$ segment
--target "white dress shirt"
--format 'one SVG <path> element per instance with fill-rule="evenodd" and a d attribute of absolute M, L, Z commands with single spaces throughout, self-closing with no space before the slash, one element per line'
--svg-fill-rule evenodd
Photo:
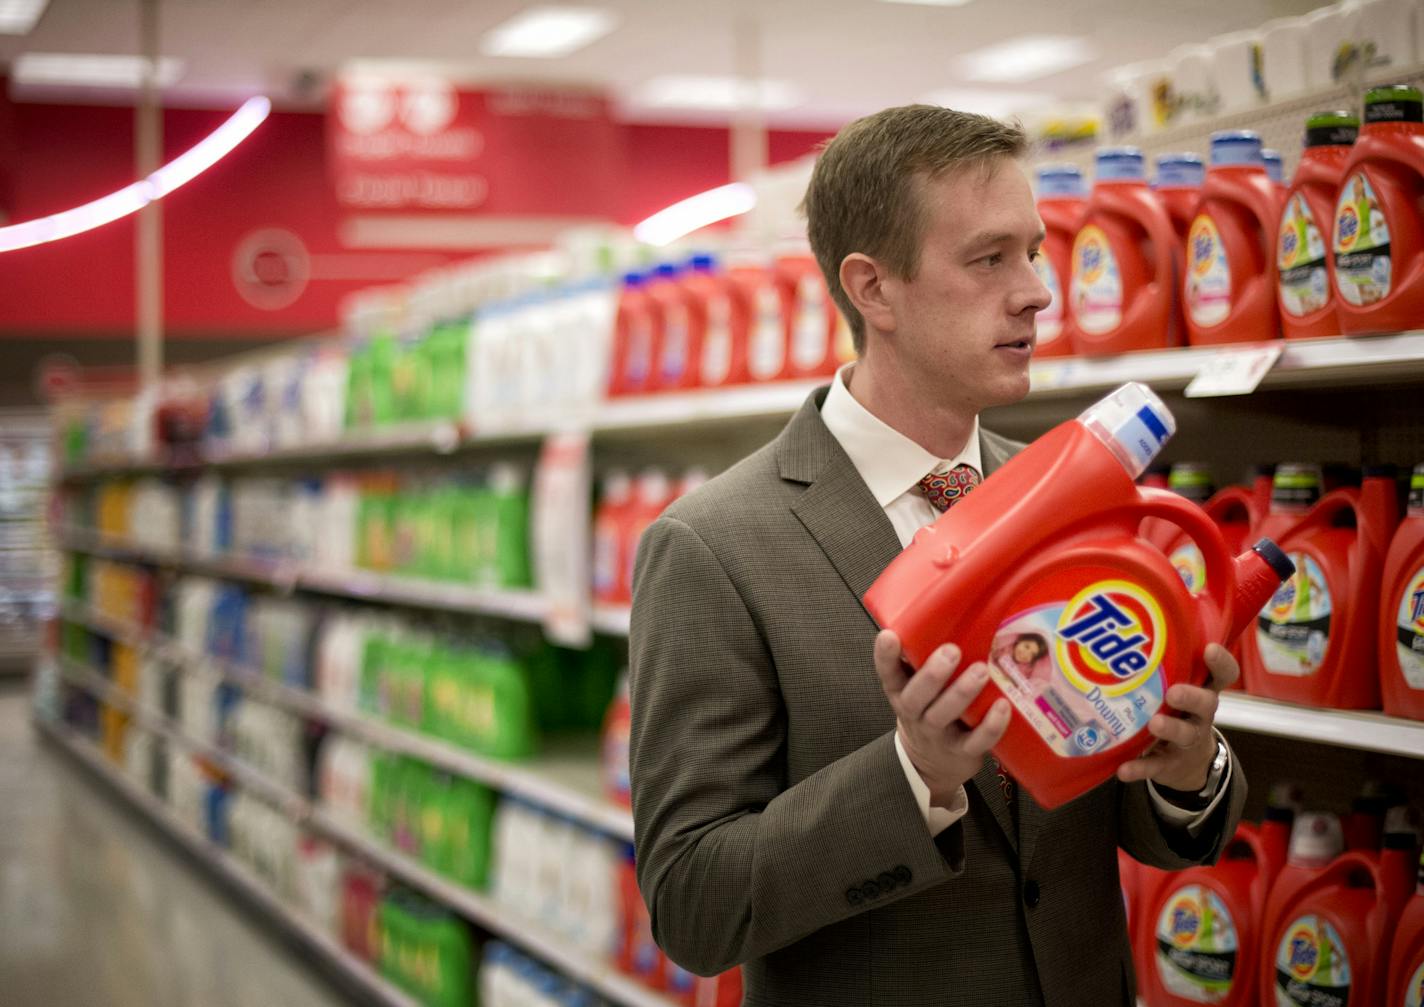
<path fill-rule="evenodd" d="M 979 423 L 976 415 L 969 438 L 956 456 L 946 459 L 937 457 L 872 414 L 853 396 L 847 383 L 855 363 L 849 363 L 838 369 L 821 410 L 822 420 L 844 450 L 891 523 L 903 549 L 919 529 L 934 522 L 941 514 L 919 490 L 919 481 L 929 473 L 943 474 L 964 463 L 983 476 Z M 937 835 L 968 812 L 967 794 L 961 786 L 947 808 L 930 805 L 930 790 L 908 757 L 897 731 L 895 745 L 903 770 L 932 835 Z M 1228 790 L 1233 767 L 1229 764 L 1212 802 L 1200 813 L 1182 809 L 1168 802 L 1149 781 L 1148 786 L 1157 814 L 1169 824 L 1192 831 L 1201 828 Z"/>

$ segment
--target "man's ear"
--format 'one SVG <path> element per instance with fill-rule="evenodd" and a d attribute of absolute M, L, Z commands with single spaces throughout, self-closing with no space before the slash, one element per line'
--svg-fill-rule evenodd
<path fill-rule="evenodd" d="M 861 253 L 852 253 L 843 259 L 839 271 L 839 279 L 842 287 L 852 304 L 864 319 L 867 327 L 882 332 L 893 332 L 895 328 L 895 311 L 886 294 L 884 284 L 887 274 L 884 267 L 875 260 Z"/>

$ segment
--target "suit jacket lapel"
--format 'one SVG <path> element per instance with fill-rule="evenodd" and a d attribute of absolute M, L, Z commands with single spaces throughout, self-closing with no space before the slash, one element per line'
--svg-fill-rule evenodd
<path fill-rule="evenodd" d="M 1002 790 L 992 758 L 986 756 L 983 764 L 971 781 L 990 810 L 1008 842 L 1015 850 L 1019 850 L 1019 834 L 1015 827 L 1011 810 Z M 1016 787 L 1016 795 L 1023 788 Z"/>

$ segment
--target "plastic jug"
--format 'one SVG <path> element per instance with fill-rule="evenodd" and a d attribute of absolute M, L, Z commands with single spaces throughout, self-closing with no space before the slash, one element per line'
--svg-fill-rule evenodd
<path fill-rule="evenodd" d="M 625 274 L 616 314 L 612 359 L 609 374 L 609 397 L 617 397 L 640 394 L 648 390 L 655 355 L 657 315 L 647 292 L 647 279 L 644 273 L 631 272 Z"/>
<path fill-rule="evenodd" d="M 1415 467 L 1411 479 L 1407 513 L 1394 535 L 1385 562 L 1378 628 L 1378 641 L 1381 672 L 1381 694 L 1384 711 L 1391 715 L 1424 721 L 1424 463 Z"/>
<path fill-rule="evenodd" d="M 1126 851 L 1118 849 L 1119 873 L 1124 895 L 1127 928 L 1135 972 L 1140 987 L 1144 986 L 1144 979 L 1152 968 L 1155 954 L 1155 943 L 1152 939 L 1152 928 L 1140 925 L 1148 904 L 1155 902 L 1162 886 L 1170 882 L 1175 874 L 1136 861 Z"/>
<path fill-rule="evenodd" d="M 790 372 L 789 331 L 785 317 L 783 299 L 773 270 L 766 264 L 748 259 L 733 267 L 733 277 L 745 293 L 749 310 L 748 349 L 748 375 L 753 382 L 765 382 L 786 379 Z"/>
<path fill-rule="evenodd" d="M 1291 569 L 1278 549 L 1265 541 L 1233 562 L 1219 531 L 1200 509 L 1170 492 L 1139 489 L 1134 481 L 1173 433 L 1175 422 L 1161 401 L 1144 386 L 1130 383 L 1034 442 L 913 540 L 867 592 L 863 602 L 880 625 L 899 634 L 908 663 L 918 668 L 940 644 L 952 640 L 964 651 L 964 667 L 987 659 L 992 678 L 964 719 L 976 724 L 1000 695 L 1008 699 L 1016 712 L 996 753 L 1042 807 L 1053 808 L 1093 787 L 1153 742 L 1145 727 L 1175 681 L 1202 683 L 1209 676 L 1201 655 L 1208 642 L 1228 643 Z M 1137 536 L 1138 525 L 1148 515 L 1173 520 L 1201 546 L 1207 572 L 1207 589 L 1194 600 L 1163 555 Z M 1035 641 L 1036 656 L 1020 657 L 1026 637 Z"/>
<path fill-rule="evenodd" d="M 784 376 L 791 378 L 827 377 L 834 374 L 840 362 L 836 347 L 839 313 L 829 293 L 823 274 L 811 255 L 794 254 L 779 257 L 774 264 L 774 273 L 780 293 L 783 317 L 787 330 L 788 358 Z"/>
<path fill-rule="evenodd" d="M 694 269 L 687 282 L 690 288 L 697 292 L 705 303 L 706 325 L 697 368 L 699 382 L 702 387 L 715 388 L 745 384 L 751 381 L 748 352 L 754 285 L 748 283 L 746 273 L 733 268 L 723 272 Z"/>
<path fill-rule="evenodd" d="M 1158 349 L 1181 344 L 1181 323 L 1173 295 L 1179 280 L 1175 267 L 1177 239 L 1163 199 L 1147 187 L 1142 152 L 1135 148 L 1106 148 L 1097 153 L 1095 185 L 1084 209 L 1083 223 L 1073 243 L 1068 336 L 1076 354 L 1101 355 L 1140 349 Z"/>
<path fill-rule="evenodd" d="M 633 484 L 631 478 L 620 469 L 606 474 L 602 482 L 601 497 L 594 517 L 592 574 L 594 601 L 604 604 L 627 604 L 630 600 L 629 586 L 626 580 L 627 562 L 623 553 L 629 542 L 628 525 L 633 498 Z"/>
<path fill-rule="evenodd" d="M 1278 337 L 1276 260 L 1273 247 L 1280 216 L 1281 194 L 1266 174 L 1261 158 L 1260 136 L 1250 131 L 1222 131 L 1212 134 L 1211 160 L 1187 242 L 1184 297 L 1188 341 L 1194 345 L 1251 342 Z"/>
<path fill-rule="evenodd" d="M 1329 243 L 1334 230 L 1336 198 L 1342 184 L 1346 164 L 1359 131 L 1359 117 L 1346 110 L 1314 114 L 1307 120 L 1304 151 L 1287 194 L 1279 226 L 1276 252 L 1279 281 L 1279 301 L 1283 333 L 1286 338 L 1338 337 L 1341 327 L 1335 311 L 1334 262 Z"/>
<path fill-rule="evenodd" d="M 1279 829 L 1263 832 L 1250 823 L 1242 823 L 1216 865 L 1195 867 L 1170 875 L 1138 922 L 1147 932 L 1141 939 L 1154 950 L 1149 968 L 1138 979 L 1148 1007 L 1185 1007 L 1192 1004 L 1252 1005 L 1256 992 L 1257 954 L 1268 892 L 1286 859 L 1286 843 Z"/>
<path fill-rule="evenodd" d="M 1416 890 L 1404 909 L 1398 922 L 1390 956 L 1391 971 L 1386 1004 L 1407 1007 L 1421 1007 L 1424 1003 L 1424 857 L 1421 857 Z"/>
<path fill-rule="evenodd" d="M 649 296 L 661 304 L 663 323 L 661 340 L 657 342 L 650 383 L 651 388 L 658 391 L 684 390 L 696 386 L 696 365 L 699 358 L 705 323 L 705 304 L 689 284 L 690 274 L 672 265 L 658 266 L 657 274 L 662 280 L 650 285 Z M 700 257 L 688 263 L 688 271 L 697 268 L 696 263 L 701 262 L 704 270 L 711 261 Z"/>
<path fill-rule="evenodd" d="M 1367 780 L 1357 796 L 1352 799 L 1350 812 L 1342 822 L 1345 850 L 1358 850 L 1378 852 L 1381 848 L 1385 830 L 1386 817 L 1390 808 L 1400 803 L 1402 796 L 1396 788 L 1377 780 Z"/>
<path fill-rule="evenodd" d="M 1156 162 L 1157 173 L 1152 186 L 1166 206 L 1178 238 L 1176 249 L 1179 255 L 1185 248 L 1186 240 L 1195 212 L 1206 170 L 1201 157 L 1193 153 L 1185 152 L 1160 155 Z"/>
<path fill-rule="evenodd" d="M 639 476 L 634 489 L 634 497 L 627 520 L 627 537 L 622 553 L 626 561 L 623 578 L 630 590 L 630 600 L 638 545 L 643 532 L 658 518 L 674 497 L 673 488 L 668 477 L 662 470 L 651 468 L 646 470 Z"/>
<path fill-rule="evenodd" d="M 1069 314 L 1065 283 L 1071 277 L 1072 247 L 1080 226 L 1087 190 L 1080 170 L 1071 164 L 1040 167 L 1037 174 L 1038 192 L 1037 208 L 1045 229 L 1045 238 L 1034 264 L 1039 277 L 1051 294 L 1051 303 L 1035 316 L 1037 340 L 1034 352 L 1036 357 L 1045 358 L 1072 355 L 1073 349 L 1065 334 L 1065 322 Z"/>
<path fill-rule="evenodd" d="M 629 752 L 631 725 L 628 680 L 626 670 L 620 677 L 615 696 L 606 713 L 602 736 L 602 760 L 603 790 L 608 799 L 623 807 L 631 807 Z"/>
<path fill-rule="evenodd" d="M 1256 695 L 1314 706 L 1347 709 L 1377 709 L 1380 701 L 1380 678 L 1375 670 L 1378 608 L 1385 553 L 1398 518 L 1393 471 L 1369 469 L 1361 489 L 1342 487 L 1320 497 L 1321 474 L 1318 465 L 1282 465 L 1276 472 L 1272 507 L 1257 532 L 1274 540 L 1292 559 L 1297 570 L 1260 611 L 1255 631 L 1243 637 L 1243 673 L 1247 690 Z"/>
<path fill-rule="evenodd" d="M 1283 193 L 1287 187 L 1285 180 L 1284 160 L 1280 152 L 1270 148 L 1262 148 L 1261 153 L 1262 161 L 1268 177 L 1275 186 Z"/>
<path fill-rule="evenodd" d="M 1408 330 L 1424 326 L 1424 217 L 1419 198 L 1424 186 L 1424 92 L 1413 86 L 1396 85 L 1371 89 L 1365 96 L 1364 124 L 1345 168 L 1345 178 L 1336 203 L 1333 243 L 1337 311 L 1342 332 L 1349 334 Z"/>

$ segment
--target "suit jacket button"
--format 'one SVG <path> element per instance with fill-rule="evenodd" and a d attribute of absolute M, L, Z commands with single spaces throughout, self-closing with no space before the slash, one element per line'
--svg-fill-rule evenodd
<path fill-rule="evenodd" d="M 879 888 L 882 893 L 888 893 L 897 887 L 899 883 L 896 877 L 891 872 L 884 872 L 878 876 L 877 880 Z"/>
<path fill-rule="evenodd" d="M 848 903 L 853 906 L 859 905 L 863 899 L 860 887 L 851 887 L 846 891 L 845 896 Z"/>
<path fill-rule="evenodd" d="M 901 884 L 909 884 L 912 879 L 912 872 L 906 865 L 898 865 L 892 872 L 896 880 Z"/>
<path fill-rule="evenodd" d="M 861 893 L 866 900 L 872 900 L 880 896 L 882 892 L 874 880 L 868 880 L 861 886 Z"/>
<path fill-rule="evenodd" d="M 1023 898 L 1026 905 L 1030 909 L 1035 908 L 1039 905 L 1041 898 L 1041 889 L 1039 883 L 1033 880 L 1030 880 L 1025 883 L 1023 891 Z"/>

